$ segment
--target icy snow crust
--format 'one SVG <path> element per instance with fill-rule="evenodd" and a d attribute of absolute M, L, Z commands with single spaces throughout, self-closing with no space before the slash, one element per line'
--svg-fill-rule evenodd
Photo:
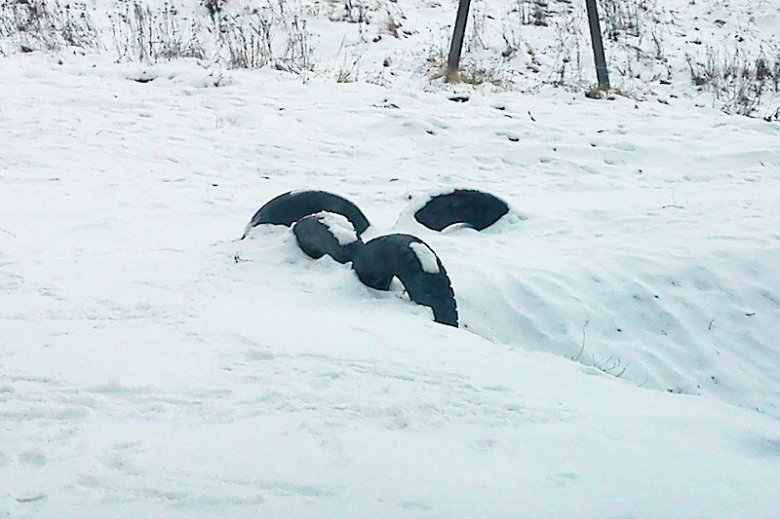
<path fill-rule="evenodd" d="M 143 84 L 132 79 L 139 65 L 116 65 L 110 56 L 36 53 L 0 58 L 0 473 L 0 517 L 163 517 L 170 518 L 415 517 L 654 518 L 773 517 L 777 512 L 776 488 L 780 488 L 780 208 L 780 126 L 725 114 L 681 98 L 666 104 L 628 100 L 595 101 L 559 90 L 543 89 L 534 97 L 516 93 L 473 95 L 468 103 L 452 103 L 445 93 L 300 78 L 274 70 L 224 71 L 217 88 L 213 72 L 188 61 L 157 65 L 158 79 Z M 290 189 L 323 189 L 353 200 L 373 222 L 364 239 L 399 231 L 420 237 L 437 253 L 453 281 L 462 328 L 433 324 L 429 309 L 366 287 L 344 265 L 307 258 L 286 226 L 258 226 L 244 242 L 234 239 L 259 205 Z M 483 232 L 461 227 L 440 234 L 400 217 L 422 194 L 459 187 L 494 193 L 517 209 Z"/>

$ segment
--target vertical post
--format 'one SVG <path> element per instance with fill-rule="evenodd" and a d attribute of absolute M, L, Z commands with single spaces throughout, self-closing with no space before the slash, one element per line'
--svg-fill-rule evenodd
<path fill-rule="evenodd" d="M 587 9 L 595 63 L 598 83 L 598 88 L 607 90 L 610 88 L 604 51 L 596 0 L 586 0 Z"/>
<path fill-rule="evenodd" d="M 459 4 L 447 64 L 446 76 L 448 80 L 452 80 L 456 78 L 459 65 L 460 58 L 465 32 L 470 4 L 470 0 L 459 0 Z"/>

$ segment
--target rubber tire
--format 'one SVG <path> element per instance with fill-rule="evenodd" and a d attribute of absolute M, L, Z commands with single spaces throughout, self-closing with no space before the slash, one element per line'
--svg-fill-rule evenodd
<path fill-rule="evenodd" d="M 415 213 L 414 217 L 419 223 L 433 230 L 440 231 L 451 225 L 458 223 L 464 223 L 479 231 L 483 230 L 493 224 L 509 211 L 508 205 L 502 200 L 490 194 L 474 190 L 457 189 L 451 193 L 435 196 L 422 208 Z"/>
<path fill-rule="evenodd" d="M 319 214 L 312 214 L 304 217 L 295 223 L 293 230 L 298 244 L 305 253 L 314 259 L 318 259 L 327 254 L 338 262 L 343 264 L 352 261 L 358 250 L 363 245 L 358 235 L 356 241 L 343 246 L 333 234 L 330 229 L 323 221 L 323 216 Z"/>
<path fill-rule="evenodd" d="M 458 326 L 457 306 L 450 280 L 443 265 L 437 255 L 438 273 L 432 274 L 424 271 L 419 259 L 410 245 L 414 243 L 421 243 L 430 249 L 421 239 L 405 234 L 392 234 L 373 239 L 359 248 L 353 262 L 353 268 L 361 282 L 372 288 L 380 290 L 389 290 L 392 279 L 396 276 L 405 287 L 412 301 L 431 308 L 436 322 L 456 327 Z"/>
<path fill-rule="evenodd" d="M 292 191 L 278 196 L 265 204 L 256 212 L 245 229 L 241 239 L 245 238 L 251 229 L 261 224 L 291 225 L 306 216 L 324 211 L 340 214 L 347 218 L 353 225 L 358 235 L 362 234 L 369 226 L 369 221 L 356 205 L 340 196 L 322 191 Z"/>

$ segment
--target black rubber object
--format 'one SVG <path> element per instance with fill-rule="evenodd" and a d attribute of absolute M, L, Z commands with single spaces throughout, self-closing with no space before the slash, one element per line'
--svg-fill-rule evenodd
<path fill-rule="evenodd" d="M 276 197 L 265 204 L 257 211 L 245 229 L 242 238 L 243 240 L 252 228 L 261 224 L 276 224 L 289 226 L 306 216 L 323 211 L 327 211 L 345 216 L 353 225 L 358 235 L 362 234 L 369 225 L 369 221 L 355 204 L 337 195 L 322 191 L 292 191 Z"/>
<path fill-rule="evenodd" d="M 376 238 L 359 247 L 353 261 L 353 268 L 362 282 L 370 287 L 381 290 L 389 290 L 392 279 L 396 276 L 403 284 L 413 302 L 432 308 L 435 322 L 458 327 L 457 306 L 450 280 L 438 256 L 421 240 L 413 236 L 404 234 L 392 234 Z M 412 247 L 416 243 L 421 244 L 432 254 L 437 266 L 437 273 L 426 272 L 425 267 Z"/>
<path fill-rule="evenodd" d="M 347 222 L 350 231 L 354 232 L 356 238 L 349 243 L 342 244 L 327 222 L 328 215 L 335 216 L 333 213 L 321 212 L 316 214 L 305 216 L 294 225 L 293 230 L 298 244 L 305 253 L 314 259 L 318 259 L 327 254 L 338 262 L 343 264 L 352 261 L 357 251 L 363 244 L 350 222 Z"/>
<path fill-rule="evenodd" d="M 422 208 L 415 213 L 414 217 L 419 223 L 433 230 L 440 231 L 453 224 L 464 223 L 479 231 L 483 230 L 493 224 L 510 210 L 508 205 L 502 200 L 490 194 L 475 190 L 458 189 L 450 193 L 435 196 Z"/>

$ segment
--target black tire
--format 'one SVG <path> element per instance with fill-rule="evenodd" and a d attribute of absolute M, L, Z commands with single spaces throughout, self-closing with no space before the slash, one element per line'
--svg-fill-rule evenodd
<path fill-rule="evenodd" d="M 353 262 L 353 268 L 362 282 L 370 287 L 381 290 L 389 290 L 392 279 L 396 276 L 403 284 L 413 302 L 432 308 L 435 322 L 458 327 L 457 306 L 450 280 L 442 263 L 432 250 L 421 240 L 413 236 L 402 234 L 392 234 L 371 240 L 358 249 Z M 429 272 L 432 265 L 424 265 L 419 254 L 415 250 L 414 244 L 421 244 L 432 255 L 430 259 L 435 261 L 435 272 Z"/>
<path fill-rule="evenodd" d="M 291 225 L 306 216 L 323 211 L 327 211 L 345 216 L 352 224 L 359 235 L 363 233 L 369 225 L 368 220 L 358 207 L 351 202 L 337 195 L 322 191 L 292 191 L 276 197 L 265 204 L 257 211 L 245 229 L 242 238 L 243 240 L 252 228 L 261 224 Z"/>
<path fill-rule="evenodd" d="M 433 197 L 426 205 L 415 213 L 414 217 L 419 223 L 433 230 L 440 231 L 453 224 L 464 223 L 479 231 L 483 230 L 493 224 L 509 211 L 508 205 L 502 200 L 490 194 L 480 191 L 459 189 L 449 193 Z"/>
<path fill-rule="evenodd" d="M 349 221 L 344 222 L 347 227 L 344 231 L 351 231 L 355 237 L 350 241 L 335 235 L 330 223 L 331 218 L 338 215 L 324 211 L 316 214 L 306 216 L 295 223 L 293 230 L 298 244 L 305 253 L 314 259 L 318 259 L 326 254 L 330 255 L 333 259 L 342 264 L 352 261 L 359 247 L 363 245 L 355 229 Z"/>

